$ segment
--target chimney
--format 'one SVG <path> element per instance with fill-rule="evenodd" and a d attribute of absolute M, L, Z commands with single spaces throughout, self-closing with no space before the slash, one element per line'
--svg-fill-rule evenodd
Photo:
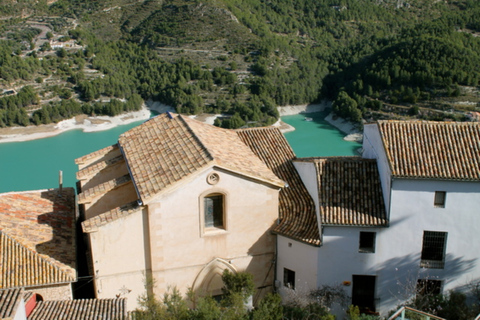
<path fill-rule="evenodd" d="M 63 182 L 63 171 L 60 170 L 59 173 L 59 192 L 62 192 Z"/>

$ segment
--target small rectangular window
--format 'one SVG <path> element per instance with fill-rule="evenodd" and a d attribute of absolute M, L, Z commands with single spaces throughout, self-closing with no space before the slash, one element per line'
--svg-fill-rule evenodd
<path fill-rule="evenodd" d="M 431 268 L 444 269 L 445 254 L 447 237 L 447 232 L 424 231 L 423 242 L 422 246 L 421 259 L 421 267 L 427 268 Z"/>
<path fill-rule="evenodd" d="M 284 268 L 284 286 L 289 288 L 291 289 L 295 289 L 295 272 L 286 268 Z"/>
<path fill-rule="evenodd" d="M 375 251 L 375 246 L 376 232 L 360 232 L 359 247 L 359 252 L 364 253 L 374 253 Z"/>
<path fill-rule="evenodd" d="M 211 227 L 220 228 L 224 228 L 223 214 L 223 195 L 214 194 L 208 196 L 204 198 L 204 206 L 205 224 L 205 228 L 213 228 Z"/>
<path fill-rule="evenodd" d="M 446 192 L 444 191 L 435 191 L 434 206 L 435 207 L 440 208 L 444 208 L 445 206 Z"/>

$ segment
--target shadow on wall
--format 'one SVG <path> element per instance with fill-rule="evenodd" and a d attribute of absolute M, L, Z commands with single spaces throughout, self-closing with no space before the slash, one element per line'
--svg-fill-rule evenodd
<path fill-rule="evenodd" d="M 249 248 L 248 253 L 253 258 L 245 271 L 253 275 L 254 275 L 254 281 L 256 285 L 252 304 L 257 305 L 260 300 L 268 293 L 274 291 L 275 263 L 275 250 L 276 236 L 271 233 L 276 224 L 275 222 L 269 230 L 268 230 Z"/>
<path fill-rule="evenodd" d="M 442 280 L 444 285 L 452 282 L 459 276 L 470 271 L 476 267 L 476 259 L 466 260 L 461 257 L 455 257 L 451 254 L 447 254 L 445 258 L 445 269 L 440 269 L 420 268 L 420 253 L 390 259 L 370 270 L 370 274 L 374 274 L 381 275 L 378 280 L 380 280 L 377 284 L 377 288 L 396 288 L 383 294 L 382 304 L 389 305 L 401 305 L 413 297 L 416 292 L 417 282 L 419 279 L 432 280 Z"/>

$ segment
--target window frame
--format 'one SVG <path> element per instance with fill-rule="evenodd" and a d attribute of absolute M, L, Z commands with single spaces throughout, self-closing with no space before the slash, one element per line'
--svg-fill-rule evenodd
<path fill-rule="evenodd" d="M 227 217 L 228 199 L 227 193 L 222 190 L 216 189 L 212 189 L 214 190 L 209 190 L 200 195 L 199 200 L 199 208 L 200 216 L 199 214 L 200 226 L 200 232 L 201 236 L 206 235 L 212 235 L 226 232 L 228 229 Z M 221 199 L 222 221 L 221 225 L 207 226 L 206 222 L 206 200 L 211 197 L 217 197 L 221 195 Z"/>
<path fill-rule="evenodd" d="M 445 191 L 435 191 L 434 198 L 434 207 L 437 208 L 445 208 L 446 200 L 446 196 L 447 192 Z"/>
<path fill-rule="evenodd" d="M 203 197 L 204 207 L 204 221 L 205 229 L 214 229 L 212 228 L 220 229 L 224 229 L 224 198 L 223 194 L 213 193 L 214 194 L 209 194 Z M 208 215 L 209 207 L 212 207 L 211 219 L 207 219 Z"/>
<path fill-rule="evenodd" d="M 421 256 L 420 267 L 425 268 L 439 269 L 443 269 L 445 264 L 446 251 L 448 232 L 436 231 L 424 231 L 423 235 Z M 435 257 L 439 256 L 440 258 Z"/>
<path fill-rule="evenodd" d="M 283 283 L 284 287 L 291 288 L 289 289 L 295 290 L 296 275 L 295 271 L 292 270 L 284 267 L 283 274 Z"/>
<path fill-rule="evenodd" d="M 376 232 L 370 231 L 360 231 L 359 234 L 359 247 L 358 252 L 361 253 L 375 253 L 376 247 Z M 372 242 L 370 246 L 365 246 L 365 242 L 369 243 Z M 361 236 L 364 235 L 364 237 Z M 363 242 L 363 247 L 362 245 Z"/>

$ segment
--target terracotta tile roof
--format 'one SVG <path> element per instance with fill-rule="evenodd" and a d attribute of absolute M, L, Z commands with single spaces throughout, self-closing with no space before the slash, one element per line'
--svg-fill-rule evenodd
<path fill-rule="evenodd" d="M 125 217 L 143 208 L 139 206 L 137 202 L 133 202 L 114 209 L 89 219 L 82 222 L 82 228 L 84 233 L 89 233 L 97 231 L 98 227 L 102 226 L 110 222 L 120 218 Z"/>
<path fill-rule="evenodd" d="M 28 319 L 31 320 L 95 320 L 99 319 L 106 320 L 122 320 L 127 318 L 126 305 L 126 298 L 121 298 L 117 299 L 89 299 L 73 300 L 51 301 L 39 301 Z"/>
<path fill-rule="evenodd" d="M 80 204 L 89 203 L 95 198 L 107 192 L 123 185 L 131 181 L 131 178 L 128 174 L 123 176 L 110 180 L 83 191 L 78 196 L 78 203 Z"/>
<path fill-rule="evenodd" d="M 0 290 L 0 319 L 13 319 L 23 298 L 23 289 L 19 288 L 18 289 Z"/>
<path fill-rule="evenodd" d="M 438 122 L 416 121 L 379 121 L 378 125 L 393 176 L 416 178 L 480 181 L 480 122 Z"/>
<path fill-rule="evenodd" d="M 257 128 L 237 130 L 237 133 L 241 138 L 253 151 L 258 157 L 264 161 L 267 165 L 278 177 L 286 182 L 288 186 L 281 190 L 279 199 L 280 205 L 279 212 L 280 224 L 274 228 L 274 232 L 312 245 L 320 245 L 320 240 L 319 227 L 315 210 L 315 205 L 296 170 L 292 162 L 295 157 L 295 155 L 282 133 L 276 128 L 271 127 L 269 128 Z"/>
<path fill-rule="evenodd" d="M 366 159 L 358 157 L 339 157 L 337 158 L 321 158 L 313 159 L 317 172 L 317 179 L 319 194 L 319 208 L 322 221 L 322 225 L 376 226 L 385 226 L 388 224 L 379 175 L 377 167 L 376 160 Z"/>
<path fill-rule="evenodd" d="M 109 146 L 91 153 L 76 159 L 75 158 L 75 163 L 78 165 L 87 166 L 91 164 L 98 159 L 113 151 L 118 150 L 118 146 L 119 145 L 116 144 Z"/>
<path fill-rule="evenodd" d="M 124 155 L 140 198 L 144 203 L 170 186 L 195 172 L 207 167 L 214 165 L 277 185 L 282 185 L 281 181 L 244 145 L 233 131 L 219 128 L 182 116 L 167 113 L 158 116 L 147 121 L 143 124 L 128 131 L 119 137 L 119 143 Z"/>
<path fill-rule="evenodd" d="M 62 270 L 51 261 L 41 256 L 37 253 L 27 248 L 8 236 L 4 233 L 0 231 L 0 247 L 2 251 L 0 255 L 0 260 L 2 267 L 0 278 L 0 288 L 10 288 L 36 286 L 70 282 L 75 281 L 75 275 L 71 274 L 74 272 L 66 272 Z"/>
<path fill-rule="evenodd" d="M 118 155 L 116 157 L 93 164 L 86 167 L 76 173 L 76 177 L 79 181 L 80 180 L 86 179 L 96 174 L 109 166 L 111 166 L 119 163 L 124 162 L 124 160 L 123 155 Z"/>
<path fill-rule="evenodd" d="M 0 288 L 7 288 L 69 282 L 76 280 L 75 210 L 75 196 L 73 188 L 64 188 L 61 193 L 56 190 L 51 190 L 0 194 Z"/>

